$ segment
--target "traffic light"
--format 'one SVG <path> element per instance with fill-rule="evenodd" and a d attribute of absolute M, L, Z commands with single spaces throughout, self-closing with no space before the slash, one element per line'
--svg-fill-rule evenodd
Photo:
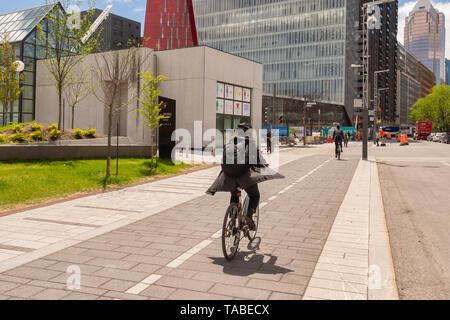
<path fill-rule="evenodd" d="M 377 111 L 377 122 L 380 123 L 381 123 L 382 120 L 381 115 L 381 108 L 378 108 Z"/>

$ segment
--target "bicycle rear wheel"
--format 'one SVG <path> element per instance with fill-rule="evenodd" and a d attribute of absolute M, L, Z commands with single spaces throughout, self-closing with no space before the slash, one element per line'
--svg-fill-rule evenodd
<path fill-rule="evenodd" d="M 237 204 L 230 204 L 226 212 L 224 219 L 222 231 L 222 248 L 224 256 L 228 261 L 232 260 L 235 256 L 238 250 L 240 240 L 239 219 L 239 208 Z"/>
<path fill-rule="evenodd" d="M 255 224 L 255 230 L 249 230 L 247 236 L 250 242 L 252 242 L 256 237 L 256 236 L 258 229 L 260 212 L 259 207 L 258 207 L 252 217 Z"/>

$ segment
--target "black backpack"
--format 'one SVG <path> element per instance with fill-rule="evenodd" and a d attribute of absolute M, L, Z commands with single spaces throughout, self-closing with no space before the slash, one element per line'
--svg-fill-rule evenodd
<path fill-rule="evenodd" d="M 233 177 L 237 177 L 241 176 L 247 172 L 250 167 L 248 157 L 248 144 L 246 143 L 246 139 L 242 139 L 234 138 L 229 141 L 225 148 L 223 152 L 222 171 L 227 175 Z"/>

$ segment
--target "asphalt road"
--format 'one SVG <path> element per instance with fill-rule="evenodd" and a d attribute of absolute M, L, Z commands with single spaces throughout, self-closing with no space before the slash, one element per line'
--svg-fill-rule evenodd
<path fill-rule="evenodd" d="M 400 299 L 450 299 L 450 199 L 449 195 L 450 187 L 450 145 L 423 142 L 403 147 L 392 147 L 381 150 L 376 150 L 381 185 L 387 221 L 399 295 Z"/>

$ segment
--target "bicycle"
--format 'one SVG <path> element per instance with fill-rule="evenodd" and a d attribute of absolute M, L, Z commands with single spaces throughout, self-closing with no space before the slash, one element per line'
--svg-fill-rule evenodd
<path fill-rule="evenodd" d="M 244 238 L 247 237 L 251 243 L 256 237 L 259 220 L 259 206 L 253 216 L 253 220 L 256 226 L 255 230 L 250 230 L 248 225 L 246 223 L 244 218 L 247 214 L 249 205 L 249 198 L 247 194 L 243 198 L 242 195 L 243 189 L 238 188 L 239 203 L 234 203 L 230 204 L 226 212 L 224 219 L 222 233 L 222 249 L 225 259 L 229 261 L 233 259 L 237 253 L 240 241 Z"/>

